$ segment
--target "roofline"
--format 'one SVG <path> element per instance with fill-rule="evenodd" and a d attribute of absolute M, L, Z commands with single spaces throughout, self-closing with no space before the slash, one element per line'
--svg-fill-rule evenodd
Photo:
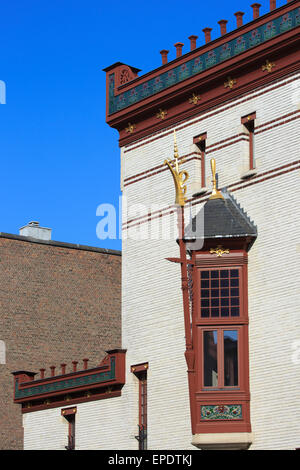
<path fill-rule="evenodd" d="M 66 242 L 62 242 L 53 240 L 42 240 L 30 237 L 0 232 L 0 238 L 5 238 L 13 240 L 26 242 L 38 244 L 47 245 L 57 247 L 71 249 L 75 249 L 85 251 L 89 251 L 112 255 L 121 256 L 122 252 L 118 250 L 107 249 L 78 244 L 75 244 Z"/>

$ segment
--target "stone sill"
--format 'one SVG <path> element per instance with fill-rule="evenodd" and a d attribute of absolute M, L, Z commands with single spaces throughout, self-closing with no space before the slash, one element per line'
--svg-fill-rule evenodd
<path fill-rule="evenodd" d="M 193 437 L 192 444 L 202 450 L 247 450 L 253 442 L 253 433 L 240 432 L 238 433 L 213 433 L 195 434 Z"/>

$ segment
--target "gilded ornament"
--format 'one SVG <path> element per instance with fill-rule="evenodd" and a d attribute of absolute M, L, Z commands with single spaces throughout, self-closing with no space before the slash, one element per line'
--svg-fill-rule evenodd
<path fill-rule="evenodd" d="M 167 115 L 167 111 L 165 110 L 159 109 L 159 111 L 156 115 L 157 120 L 158 119 L 162 119 L 163 120 L 165 119 Z"/>
<path fill-rule="evenodd" d="M 187 186 L 185 184 L 189 176 L 188 172 L 184 170 L 180 172 L 179 170 L 179 166 L 182 162 L 182 160 L 179 164 L 178 159 L 179 157 L 177 144 L 176 139 L 176 133 L 174 129 L 174 160 L 172 161 L 165 160 L 164 162 L 169 168 L 172 174 L 174 182 L 176 194 L 175 204 L 179 204 L 182 208 L 185 205 L 186 199 L 185 195 L 187 190 Z"/>
<path fill-rule="evenodd" d="M 229 254 L 229 249 L 223 249 L 222 245 L 218 245 L 216 249 L 210 249 L 210 253 L 213 254 L 217 254 L 217 257 L 222 257 L 223 254 Z"/>
<path fill-rule="evenodd" d="M 211 158 L 211 163 L 212 179 L 213 187 L 212 194 L 209 199 L 224 199 L 223 195 L 221 193 L 217 188 L 216 169 L 216 163 L 214 157 L 212 160 Z"/>
<path fill-rule="evenodd" d="M 125 128 L 125 131 L 128 133 L 133 133 L 136 127 L 136 125 L 135 124 L 131 124 L 129 121 L 128 126 L 129 127 Z"/>
<path fill-rule="evenodd" d="M 237 82 L 236 79 L 232 79 L 230 76 L 227 78 L 227 82 L 224 83 L 224 87 L 227 88 L 228 88 L 232 89 Z"/>
<path fill-rule="evenodd" d="M 189 98 L 189 103 L 192 104 L 197 105 L 201 98 L 200 95 L 196 95 L 194 92 L 191 98 Z"/>
<path fill-rule="evenodd" d="M 271 63 L 268 59 L 265 64 L 262 67 L 262 71 L 272 72 L 273 66 L 274 68 L 276 64 L 275 63 Z"/>

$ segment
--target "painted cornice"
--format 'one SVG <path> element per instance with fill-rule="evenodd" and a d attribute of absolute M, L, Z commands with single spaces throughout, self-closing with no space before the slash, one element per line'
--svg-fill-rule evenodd
<path fill-rule="evenodd" d="M 108 355 L 104 358 L 99 367 L 74 372 L 67 374 L 34 380 L 35 372 L 19 371 L 13 373 L 15 378 L 14 395 L 14 402 L 22 405 L 22 411 L 27 412 L 86 401 L 88 401 L 120 395 L 121 389 L 125 383 L 125 355 L 126 351 L 121 349 L 107 351 Z"/>
<path fill-rule="evenodd" d="M 298 51 L 300 23 L 300 0 L 294 0 L 286 5 L 256 19 L 247 24 L 140 77 L 137 76 L 137 70 L 119 63 L 107 68 L 107 123 L 118 130 L 120 134 L 120 147 L 195 115 L 230 99 L 241 95 L 259 86 L 273 81 L 300 68 Z M 272 71 L 262 69 L 267 60 L 275 65 Z M 120 84 L 120 77 L 124 77 L 126 66 L 128 82 Z M 224 87 L 229 78 L 235 80 L 232 87 Z M 192 101 L 193 96 L 197 96 L 196 103 Z"/>

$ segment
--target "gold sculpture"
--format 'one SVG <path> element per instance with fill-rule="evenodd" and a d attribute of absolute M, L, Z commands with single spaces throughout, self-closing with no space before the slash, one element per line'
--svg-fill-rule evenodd
<path fill-rule="evenodd" d="M 156 118 L 159 119 L 165 120 L 164 119 L 166 118 L 167 114 L 167 110 L 163 110 L 160 108 L 158 113 L 156 114 Z"/>
<path fill-rule="evenodd" d="M 214 157 L 213 159 L 212 157 L 211 162 L 212 179 L 213 187 L 212 194 L 209 199 L 224 199 L 223 195 L 221 193 L 217 188 L 216 171 L 216 163 Z"/>
<path fill-rule="evenodd" d="M 232 79 L 230 76 L 227 78 L 227 82 L 224 83 L 224 87 L 227 88 L 228 88 L 232 89 L 237 82 L 237 80 L 236 79 Z"/>
<path fill-rule="evenodd" d="M 196 95 L 194 92 L 191 98 L 189 98 L 189 103 L 192 104 L 197 105 L 201 98 L 200 95 Z"/>
<path fill-rule="evenodd" d="M 188 172 L 184 170 L 179 173 L 179 166 L 183 161 L 179 162 L 178 159 L 179 157 L 177 144 L 176 139 L 176 133 L 174 129 L 174 160 L 172 161 L 165 160 L 164 162 L 169 168 L 172 174 L 175 186 L 176 196 L 175 203 L 183 207 L 185 204 L 186 200 L 185 196 L 187 188 L 185 184 L 189 176 Z"/>
<path fill-rule="evenodd" d="M 262 71 L 272 72 L 273 66 L 274 68 L 276 64 L 271 62 L 268 60 L 266 60 L 266 62 L 262 67 Z"/>
<path fill-rule="evenodd" d="M 222 245 L 218 245 L 216 249 L 212 249 L 211 247 L 210 252 L 212 254 L 217 254 L 217 257 L 222 257 L 223 254 L 229 254 L 229 249 L 223 249 Z"/>

